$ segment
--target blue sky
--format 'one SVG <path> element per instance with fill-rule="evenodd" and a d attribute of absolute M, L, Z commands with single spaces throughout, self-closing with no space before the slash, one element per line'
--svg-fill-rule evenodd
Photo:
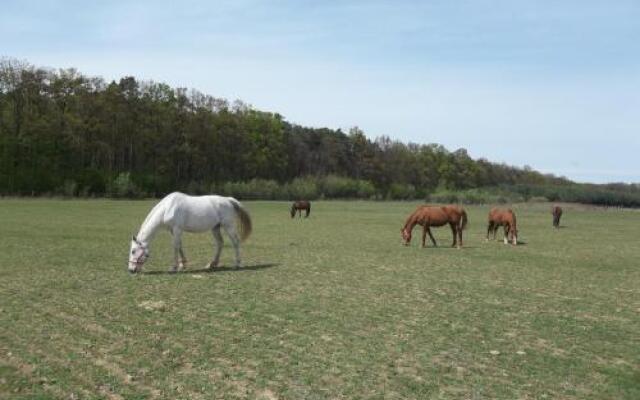
<path fill-rule="evenodd" d="M 240 99 L 262 110 L 278 112 L 292 122 L 310 126 L 348 129 L 357 125 L 371 138 L 384 134 L 406 142 L 441 143 L 451 150 L 464 147 L 473 156 L 549 172 L 583 182 L 640 181 L 640 0 L 463 1 L 254 1 L 4 1 L 0 15 L 0 55 L 23 59 L 39 66 L 78 68 L 82 73 L 113 79 L 126 75 L 192 88 L 221 98 Z"/>

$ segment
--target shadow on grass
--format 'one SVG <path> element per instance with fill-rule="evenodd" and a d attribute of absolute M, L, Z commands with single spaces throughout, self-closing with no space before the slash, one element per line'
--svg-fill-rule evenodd
<path fill-rule="evenodd" d="M 460 248 L 449 246 L 439 246 L 435 247 L 431 246 L 428 246 L 422 249 L 431 250 L 439 249 L 448 250 L 456 250 L 475 249 L 479 247 L 475 246 L 471 245 L 471 246 L 464 245 Z"/>
<path fill-rule="evenodd" d="M 171 271 L 143 271 L 142 274 L 147 275 L 161 275 L 184 274 L 200 274 L 209 273 L 232 272 L 255 271 L 269 268 L 281 265 L 277 263 L 265 263 L 263 264 L 248 265 L 241 268 L 237 268 L 225 266 L 212 269 L 205 268 L 195 269 L 189 269 L 175 272 Z"/>
<path fill-rule="evenodd" d="M 430 245 L 425 247 L 420 247 L 422 246 L 418 245 L 417 248 L 425 250 L 458 250 L 473 249 L 477 249 L 478 247 L 479 246 L 470 245 L 472 246 L 463 245 L 461 249 L 456 248 L 458 247 L 453 247 L 449 245 L 447 246 L 442 245 L 444 246 L 439 245 L 434 247 L 435 246 Z M 408 246 L 406 247 L 410 247 L 412 246 Z"/>
<path fill-rule="evenodd" d="M 506 244 L 504 244 L 502 240 L 491 240 L 487 242 L 485 242 L 486 244 L 497 243 L 501 244 L 505 246 L 514 246 L 510 243 Z M 517 246 L 526 246 L 527 244 L 527 242 L 519 240 L 518 239 L 516 247 Z M 470 247 L 473 248 L 475 247 Z"/>

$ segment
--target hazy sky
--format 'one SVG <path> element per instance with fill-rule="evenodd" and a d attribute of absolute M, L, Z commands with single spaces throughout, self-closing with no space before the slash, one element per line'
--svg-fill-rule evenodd
<path fill-rule="evenodd" d="M 188 87 L 219 97 L 240 99 L 261 110 L 278 112 L 291 122 L 316 127 L 347 128 L 358 125 L 371 138 L 381 135 L 418 143 L 441 143 L 451 150 L 464 147 L 473 156 L 550 172 L 579 181 L 601 182 L 614 181 L 640 182 L 640 0 L 458 1 L 265 1 L 251 0 L 213 1 L 2 1 L 0 13 L 0 55 L 23 59 L 41 67 L 77 67 L 82 73 L 114 79 L 127 75 Z"/>

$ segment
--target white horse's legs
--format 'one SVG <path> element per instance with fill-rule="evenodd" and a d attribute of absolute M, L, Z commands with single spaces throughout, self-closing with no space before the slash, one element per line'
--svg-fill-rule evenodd
<path fill-rule="evenodd" d="M 242 266 L 240 255 L 240 250 L 239 246 L 240 244 L 240 240 L 237 234 L 236 229 L 234 224 L 230 224 L 228 225 L 224 225 L 224 228 L 230 239 L 234 247 L 235 253 L 235 258 L 236 262 L 235 264 L 235 268 L 241 268 Z"/>
<path fill-rule="evenodd" d="M 176 270 L 180 270 L 184 269 L 187 261 L 182 248 L 182 244 L 181 240 L 182 230 L 176 227 L 174 227 L 172 231 L 173 238 L 174 256 L 174 265 L 171 270 L 175 272 Z"/>
<path fill-rule="evenodd" d="M 213 236 L 216 243 L 216 247 L 214 259 L 212 261 L 208 266 L 209 269 L 212 269 L 218 266 L 221 253 L 223 245 L 223 239 L 222 235 L 220 231 L 220 224 L 212 229 Z"/>

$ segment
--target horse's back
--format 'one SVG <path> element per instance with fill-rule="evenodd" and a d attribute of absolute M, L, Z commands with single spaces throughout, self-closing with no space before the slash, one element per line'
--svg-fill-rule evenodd
<path fill-rule="evenodd" d="M 232 207 L 232 201 L 238 201 L 234 199 L 235 198 L 216 195 L 207 195 L 195 196 L 189 195 L 179 192 L 173 192 L 165 197 L 165 199 L 170 198 L 176 203 L 188 208 L 192 208 L 197 209 L 197 208 L 218 207 L 225 206 Z"/>
<path fill-rule="evenodd" d="M 489 216 L 496 215 L 503 215 L 507 213 L 511 212 L 511 209 L 507 209 L 495 207 L 493 207 L 489 212 Z"/>
<path fill-rule="evenodd" d="M 215 195 L 193 196 L 178 192 L 174 192 L 167 196 L 162 201 L 167 200 L 167 207 L 165 211 L 165 223 L 169 225 L 176 225 L 187 231 L 196 232 L 206 231 L 227 220 L 232 221 L 235 215 L 231 198 Z"/>
<path fill-rule="evenodd" d="M 515 214 L 512 209 L 492 208 L 488 214 L 488 218 L 490 222 L 508 222 L 515 221 Z"/>
<path fill-rule="evenodd" d="M 435 206 L 426 205 L 418 207 L 415 213 L 417 213 L 422 221 L 427 224 L 431 226 L 441 226 L 447 223 L 449 218 L 445 208 L 441 206 Z"/>
<path fill-rule="evenodd" d="M 449 216 L 453 218 L 457 218 L 461 217 L 462 214 L 465 213 L 464 208 L 458 205 L 444 205 L 446 206 L 442 206 L 442 208 Z"/>

